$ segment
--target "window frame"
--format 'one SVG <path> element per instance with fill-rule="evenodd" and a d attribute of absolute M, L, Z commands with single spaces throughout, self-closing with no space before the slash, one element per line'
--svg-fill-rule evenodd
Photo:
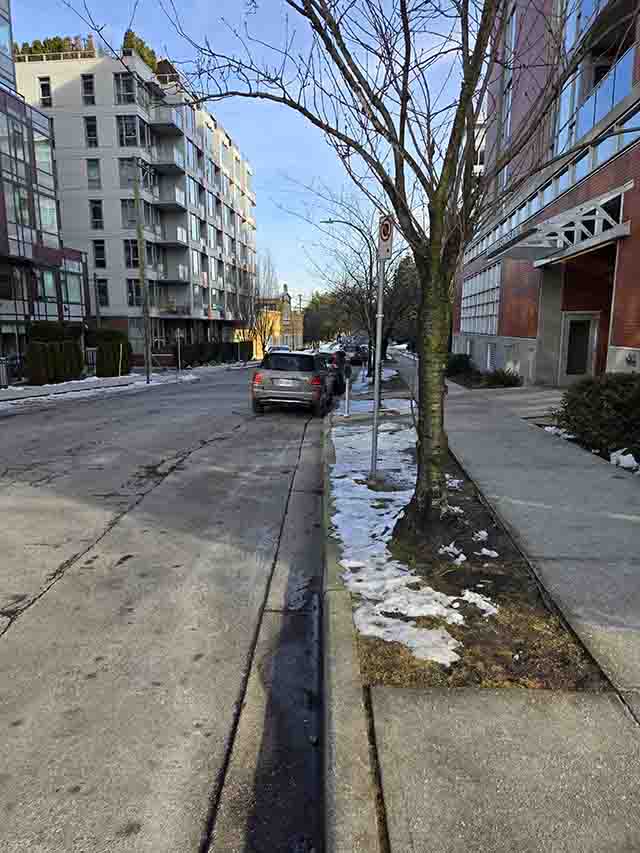
<path fill-rule="evenodd" d="M 89 199 L 89 206 L 91 230 L 104 230 L 104 218 L 103 203 L 101 199 Z M 99 218 L 94 215 L 94 205 L 99 206 L 100 216 Z M 101 224 L 95 224 L 99 222 Z"/>
<path fill-rule="evenodd" d="M 87 148 L 99 148 L 98 122 L 96 116 L 84 116 L 85 142 Z M 91 136 L 89 133 L 89 123 L 93 121 L 93 125 L 95 132 L 95 136 Z"/>
<path fill-rule="evenodd" d="M 82 102 L 84 106 L 95 105 L 95 74 L 81 74 L 81 92 Z M 90 92 L 87 91 L 86 83 L 90 83 Z"/>
<path fill-rule="evenodd" d="M 86 158 L 87 188 L 90 190 L 98 190 L 102 189 L 101 174 L 101 163 L 99 158 Z M 90 174 L 90 164 L 97 165 L 97 180 L 94 175 L 93 179 Z"/>
<path fill-rule="evenodd" d="M 92 240 L 93 266 L 97 269 L 105 269 L 107 265 L 106 258 L 106 242 L 104 238 Z M 97 250 L 99 244 L 101 244 L 101 253 L 102 257 L 99 257 L 99 254 Z"/>
<path fill-rule="evenodd" d="M 40 107 L 45 108 L 51 108 L 53 105 L 51 78 L 50 76 L 38 76 L 39 102 Z M 48 90 L 48 94 L 44 95 L 43 89 L 45 86 Z"/>

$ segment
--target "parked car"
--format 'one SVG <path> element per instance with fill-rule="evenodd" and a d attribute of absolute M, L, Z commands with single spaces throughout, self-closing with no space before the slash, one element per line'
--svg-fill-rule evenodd
<path fill-rule="evenodd" d="M 291 352 L 291 347 L 284 345 L 279 346 L 273 346 L 267 348 L 267 353 L 287 352 Z"/>
<path fill-rule="evenodd" d="M 362 365 L 367 363 L 368 357 L 368 347 L 362 345 L 354 348 L 354 350 L 350 353 L 348 353 L 350 361 L 352 365 Z"/>
<path fill-rule="evenodd" d="M 269 352 L 253 375 L 251 382 L 251 404 L 254 412 L 261 413 L 266 405 L 278 404 L 303 406 L 311 409 L 315 415 L 322 416 L 332 404 L 332 385 L 329 372 L 322 360 L 310 353 L 290 351 L 288 352 Z"/>
<path fill-rule="evenodd" d="M 344 371 L 347 359 L 344 350 L 340 349 L 333 353 L 331 363 L 336 375 L 335 392 L 338 395 L 342 395 L 346 388 L 346 381 Z"/>
<path fill-rule="evenodd" d="M 315 352 L 314 354 L 318 362 L 327 373 L 327 379 L 332 397 L 339 394 L 340 382 L 339 370 L 333 363 L 333 357 L 331 353 L 321 352 Z"/>

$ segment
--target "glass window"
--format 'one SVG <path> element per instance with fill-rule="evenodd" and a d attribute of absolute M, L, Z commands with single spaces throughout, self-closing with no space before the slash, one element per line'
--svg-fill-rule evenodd
<path fill-rule="evenodd" d="M 198 251 L 192 248 L 191 252 L 192 274 L 197 276 L 200 272 L 200 255 Z"/>
<path fill-rule="evenodd" d="M 640 110 L 627 117 L 624 122 L 619 127 L 627 131 L 621 135 L 621 147 L 628 145 L 640 138 Z"/>
<path fill-rule="evenodd" d="M 43 231 L 56 232 L 56 234 L 58 230 L 57 207 L 55 199 L 47 196 L 40 196 L 39 200 L 39 204 L 41 227 Z"/>
<path fill-rule="evenodd" d="M 119 158 L 119 170 L 120 188 L 128 188 L 133 187 L 134 183 L 136 165 L 134 158 Z"/>
<path fill-rule="evenodd" d="M 52 103 L 51 84 L 50 77 L 38 77 L 40 100 L 40 106 L 46 108 L 51 107 Z"/>
<path fill-rule="evenodd" d="M 55 277 L 54 273 L 51 271 L 43 271 L 42 276 L 44 297 L 48 299 L 56 299 L 57 297 Z"/>
<path fill-rule="evenodd" d="M 127 279 L 128 301 L 128 305 L 131 307 L 140 307 L 142 304 L 142 290 L 139 280 Z"/>
<path fill-rule="evenodd" d="M 90 214 L 91 228 L 95 230 L 103 229 L 104 225 L 103 217 L 102 202 L 101 200 L 89 200 Z"/>
<path fill-rule="evenodd" d="M 37 168 L 53 175 L 53 159 L 50 139 L 46 136 L 35 131 L 34 134 L 35 159 Z"/>
<path fill-rule="evenodd" d="M 98 140 L 97 121 L 96 117 L 90 116 L 84 117 L 85 131 L 85 138 L 87 147 L 93 148 L 94 147 L 98 147 Z"/>
<path fill-rule="evenodd" d="M 189 214 L 190 232 L 190 239 L 193 241 L 198 241 L 200 236 L 200 230 L 198 218 L 193 214 Z"/>
<path fill-rule="evenodd" d="M 80 275 L 66 272 L 65 301 L 71 303 L 82 303 L 82 280 Z"/>
<path fill-rule="evenodd" d="M 115 100 L 116 104 L 131 104 L 135 103 L 135 82 L 133 74 L 128 72 L 114 74 L 114 80 Z"/>
<path fill-rule="evenodd" d="M 109 301 L 108 280 L 103 278 L 96 279 L 96 286 L 98 302 L 100 307 L 109 307 Z"/>
<path fill-rule="evenodd" d="M 106 268 L 106 259 L 105 240 L 93 240 L 93 254 L 94 266 L 97 268 Z"/>
<path fill-rule="evenodd" d="M 138 124 L 136 115 L 130 115 L 128 116 L 117 116 L 118 141 L 121 147 L 130 147 L 137 146 L 138 142 Z"/>
<path fill-rule="evenodd" d="M 129 268 L 133 268 L 138 267 L 139 263 L 138 246 L 138 240 L 128 239 L 123 241 L 124 248 L 125 266 Z"/>
<path fill-rule="evenodd" d="M 83 74 L 81 77 L 81 84 L 82 100 L 84 105 L 95 105 L 95 83 L 93 74 Z"/>
<path fill-rule="evenodd" d="M 569 170 L 567 169 L 560 174 L 557 179 L 557 194 L 561 194 L 567 190 L 570 184 L 570 179 Z"/>
<path fill-rule="evenodd" d="M 89 159 L 86 161 L 87 165 L 87 180 L 89 189 L 100 189 L 101 187 L 100 159 Z"/>
<path fill-rule="evenodd" d="M 12 54 L 11 29 L 9 21 L 5 20 L 4 18 L 0 18 L 0 51 L 10 58 Z"/>
<path fill-rule="evenodd" d="M 616 153 L 618 137 L 616 136 L 609 136 L 598 145 L 595 148 L 595 165 L 599 165 L 607 161 Z"/>
<path fill-rule="evenodd" d="M 613 105 L 614 83 L 614 73 L 609 72 L 602 80 L 598 86 L 596 92 L 594 123 L 596 124 L 606 116 L 611 110 Z"/>
<path fill-rule="evenodd" d="M 122 227 L 126 229 L 131 228 L 135 228 L 137 224 L 136 208 L 134 199 L 121 199 L 121 217 Z"/>
<path fill-rule="evenodd" d="M 614 105 L 618 103 L 631 92 L 633 81 L 633 66 L 634 62 L 635 48 L 630 48 L 619 60 L 614 67 L 614 86 L 613 103 Z"/>
<path fill-rule="evenodd" d="M 590 172 L 590 152 L 588 152 L 575 162 L 575 183 L 581 180 Z"/>

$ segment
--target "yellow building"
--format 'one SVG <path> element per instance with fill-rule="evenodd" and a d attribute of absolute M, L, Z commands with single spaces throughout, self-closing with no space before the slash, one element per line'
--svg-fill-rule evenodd
<path fill-rule="evenodd" d="M 254 350 L 254 358 L 259 359 L 263 358 L 263 340 L 266 344 L 267 348 L 271 346 L 287 346 L 294 350 L 301 349 L 303 345 L 303 311 L 295 309 L 292 304 L 292 298 L 288 291 L 287 285 L 283 284 L 283 293 L 274 298 L 259 299 L 257 310 L 256 329 L 253 334 Z"/>

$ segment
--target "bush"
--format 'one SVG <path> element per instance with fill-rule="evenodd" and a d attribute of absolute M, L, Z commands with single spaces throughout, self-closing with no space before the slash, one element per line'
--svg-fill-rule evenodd
<path fill-rule="evenodd" d="M 101 329 L 95 331 L 96 359 L 96 375 L 102 377 L 109 377 L 128 374 L 130 370 L 131 350 L 127 335 L 123 332 L 112 329 Z"/>
<path fill-rule="evenodd" d="M 470 373 L 472 368 L 471 360 L 469 355 L 461 353 L 449 353 L 447 357 L 446 374 L 448 376 L 455 376 Z"/>
<path fill-rule="evenodd" d="M 511 370 L 498 369 L 484 374 L 484 382 L 487 387 L 518 387 L 522 385 L 523 381 L 521 375 Z"/>
<path fill-rule="evenodd" d="M 26 360 L 27 375 L 29 383 L 33 385 L 39 385 L 52 384 L 77 379 L 82 375 L 83 367 L 82 353 L 78 342 L 74 340 L 49 341 L 31 340 L 27 349 Z"/>
<path fill-rule="evenodd" d="M 640 374 L 605 374 L 598 377 L 585 379 L 572 386 L 564 395 L 558 415 L 558 425 L 573 434 L 578 442 L 590 450 L 596 450 L 608 457 L 612 451 L 627 449 L 636 459 L 640 458 Z"/>

